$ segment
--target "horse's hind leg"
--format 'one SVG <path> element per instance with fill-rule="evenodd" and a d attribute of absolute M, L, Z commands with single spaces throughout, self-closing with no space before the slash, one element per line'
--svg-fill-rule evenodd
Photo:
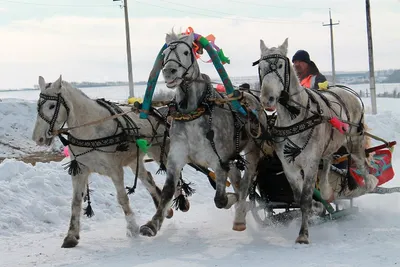
<path fill-rule="evenodd" d="M 361 173 L 364 179 L 366 191 L 369 192 L 373 190 L 376 186 L 378 182 L 378 179 L 374 176 L 370 174 L 367 168 L 366 164 L 365 147 L 365 142 L 364 137 L 363 135 L 355 137 L 351 137 L 352 139 L 352 145 L 349 145 L 351 146 L 347 148 L 349 152 L 350 151 L 352 159 L 355 163 L 357 167 L 357 169 L 362 172 Z"/>
<path fill-rule="evenodd" d="M 161 196 L 161 189 L 156 185 L 153 177 L 151 173 L 146 170 L 144 165 L 143 162 L 143 158 L 142 156 L 139 160 L 139 164 L 138 167 L 136 161 L 129 164 L 129 165 L 135 176 L 137 167 L 139 168 L 138 177 L 141 181 L 151 196 L 155 206 L 155 208 L 157 208 L 159 204 Z M 173 215 L 173 210 L 169 209 L 166 216 L 167 218 L 171 218 Z"/>
<path fill-rule="evenodd" d="M 331 163 L 332 158 L 326 158 L 328 159 L 323 159 L 323 169 L 319 172 L 318 173 L 320 174 L 319 179 L 319 184 L 321 195 L 324 200 L 328 200 L 332 198 L 334 193 L 333 190 L 333 189 L 329 182 L 329 175 L 330 171 Z"/>
<path fill-rule="evenodd" d="M 131 237 L 137 235 L 139 229 L 137 224 L 136 223 L 135 217 L 129 203 L 129 199 L 125 190 L 124 183 L 123 169 L 121 166 L 121 168 L 110 170 L 111 172 L 107 176 L 111 177 L 113 182 L 116 189 L 118 202 L 121 206 L 124 212 L 126 221 L 127 223 L 127 236 Z"/>
<path fill-rule="evenodd" d="M 80 217 L 82 206 L 82 199 L 86 191 L 86 187 L 88 180 L 89 173 L 84 168 L 81 174 L 75 176 L 71 176 L 72 179 L 73 191 L 71 207 L 71 215 L 69 229 L 67 235 L 63 241 L 62 248 L 69 248 L 74 247 L 78 244 L 80 228 Z"/>

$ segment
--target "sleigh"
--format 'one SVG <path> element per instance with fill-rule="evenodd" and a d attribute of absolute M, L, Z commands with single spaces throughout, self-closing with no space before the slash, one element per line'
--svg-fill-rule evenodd
<path fill-rule="evenodd" d="M 392 158 L 392 152 L 396 142 L 394 141 L 382 145 L 366 149 L 366 155 L 368 156 L 373 153 L 368 159 L 369 173 L 375 176 L 378 180 L 377 186 L 371 191 L 367 191 L 363 189 L 364 183 L 363 178 L 352 162 L 343 162 L 349 160 L 347 155 L 336 155 L 337 157 L 331 168 L 330 179 L 336 196 L 329 201 L 322 199 L 317 183 L 314 189 L 313 200 L 320 202 L 324 205 L 324 211 L 316 216 L 314 223 L 333 219 L 337 219 L 350 214 L 356 213 L 359 209 L 353 205 L 353 199 L 366 194 L 385 194 L 389 193 L 400 192 L 400 187 L 386 188 L 380 186 L 391 180 L 394 176 L 394 171 L 391 164 Z M 286 223 L 301 217 L 300 206 L 295 201 L 291 187 L 283 171 L 282 165 L 278 157 L 274 154 L 261 159 L 258 166 L 258 174 L 249 191 L 249 197 L 251 205 L 251 212 L 256 222 L 262 226 L 266 226 L 276 223 Z M 341 181 L 349 174 L 357 182 L 357 188 L 352 190 L 347 189 L 346 184 Z M 335 183 L 335 175 L 338 179 Z M 348 202 L 345 208 L 344 202 Z"/>

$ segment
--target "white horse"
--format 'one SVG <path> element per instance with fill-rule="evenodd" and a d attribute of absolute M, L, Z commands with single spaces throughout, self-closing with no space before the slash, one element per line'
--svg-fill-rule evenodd
<path fill-rule="evenodd" d="M 74 247 L 78 244 L 80 228 L 80 222 L 82 199 L 85 194 L 89 174 L 94 172 L 111 177 L 117 192 L 117 199 L 124 212 L 127 224 L 127 236 L 134 236 L 138 234 L 139 230 L 134 214 L 130 206 L 124 184 L 123 167 L 127 166 L 131 167 L 134 173 L 137 171 L 138 176 L 150 194 L 157 208 L 160 200 L 161 190 L 156 185 L 151 174 L 144 167 L 143 158 L 145 153 L 139 150 L 135 142 L 140 138 L 147 140 L 149 144 L 153 143 L 148 152 L 159 163 L 160 148 L 155 142 L 161 142 L 165 128 L 165 124 L 161 123 L 153 116 L 149 116 L 149 120 L 143 120 L 134 112 L 102 121 L 102 119 L 118 113 L 130 111 L 130 107 L 119 107 L 107 101 L 93 100 L 67 82 L 62 80 L 61 76 L 53 83 L 46 83 L 44 77 L 39 76 L 39 84 L 41 92 L 38 102 L 38 114 L 32 138 L 40 146 L 51 144 L 55 136 L 54 134 L 66 124 L 72 129 L 68 133 L 68 138 L 71 161 L 70 170 L 73 187 L 73 192 L 70 224 L 68 232 L 61 247 L 65 248 Z M 172 217 L 173 212 L 170 208 L 167 214 L 168 218 Z M 166 152 L 168 152 L 169 143 L 166 143 Z M 75 127 L 84 125 L 89 124 L 83 127 Z M 95 121 L 99 122 L 90 124 Z"/>
<path fill-rule="evenodd" d="M 193 34 L 179 36 L 174 33 L 166 34 L 166 42 L 168 46 L 164 51 L 164 62 L 162 71 L 167 87 L 175 90 L 176 112 L 170 130 L 170 149 L 167 162 L 167 177 L 162 192 L 161 202 L 153 218 L 140 228 L 141 234 L 148 236 L 155 236 L 162 224 L 167 205 L 171 200 L 182 169 L 186 164 L 191 163 L 209 167 L 215 171 L 216 179 L 216 190 L 214 201 L 216 207 L 228 209 L 237 202 L 233 230 L 242 231 L 246 229 L 245 217 L 247 212 L 246 198 L 248 194 L 248 190 L 251 179 L 255 176 L 256 168 L 260 154 L 260 149 L 250 136 L 248 129 L 252 123 L 247 117 L 240 116 L 237 112 L 233 112 L 231 104 L 217 104 L 214 99 L 222 101 L 222 97 L 212 86 L 208 76 L 200 73 L 199 66 L 194 55 L 193 46 L 194 38 Z M 253 96 L 244 92 L 242 103 L 247 106 L 250 118 L 254 110 L 259 113 L 258 120 L 266 127 L 266 116 L 258 100 Z M 243 150 L 245 154 L 246 166 L 242 179 L 236 167 L 229 167 L 230 163 L 236 160 L 243 165 L 243 160 L 239 154 Z M 228 173 L 236 193 L 226 193 L 226 184 Z"/>
<path fill-rule="evenodd" d="M 259 64 L 259 75 L 261 87 L 261 101 L 264 107 L 268 110 L 276 109 L 278 118 L 270 133 L 275 143 L 275 150 L 282 163 L 285 174 L 293 190 L 295 200 L 301 205 L 302 223 L 296 243 L 309 243 L 308 220 L 312 205 L 312 196 L 319 165 L 322 158 L 323 164 L 320 179 L 321 192 L 325 200 L 331 196 L 332 190 L 324 190 L 324 187 L 329 187 L 329 172 L 332 160 L 332 156 L 340 147 L 344 146 L 350 154 L 365 179 L 367 190 L 373 190 L 377 182 L 376 178 L 368 174 L 365 164 L 365 141 L 363 132 L 364 112 L 361 100 L 353 93 L 342 88 L 332 88 L 322 92 L 304 88 L 300 84 L 295 72 L 287 56 L 288 39 L 278 47 L 267 48 L 263 40 L 260 41 L 261 57 L 255 64 Z M 349 185 L 357 186 L 354 180 L 349 176 L 347 181 Z M 333 127 L 335 121 L 337 128 Z"/>

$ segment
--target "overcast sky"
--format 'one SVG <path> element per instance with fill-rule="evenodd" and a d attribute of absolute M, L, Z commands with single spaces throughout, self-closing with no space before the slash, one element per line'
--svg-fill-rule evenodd
<path fill-rule="evenodd" d="M 135 81 L 147 80 L 157 53 L 165 41 L 165 34 L 172 29 L 184 31 L 188 26 L 192 26 L 196 32 L 205 36 L 211 33 L 215 35 L 217 44 L 231 60 L 231 65 L 225 65 L 230 76 L 244 76 L 257 75 L 257 69 L 250 64 L 259 57 L 259 40 L 263 39 L 267 46 L 276 46 L 282 43 L 287 36 L 289 40 L 289 58 L 299 49 L 306 49 L 322 71 L 331 71 L 330 37 L 329 28 L 321 24 L 329 22 L 329 8 L 331 8 L 334 22 L 340 21 L 340 25 L 334 26 L 334 35 L 336 71 L 368 71 L 368 56 L 365 9 L 365 1 L 361 0 L 218 0 L 186 1 L 170 0 L 129 0 L 129 9 L 133 67 Z M 111 0 L 0 0 L 0 88 L 10 88 L 31 87 L 37 83 L 38 76 L 42 75 L 48 80 L 55 80 L 60 73 L 67 81 L 93 81 L 128 80 L 127 75 L 126 50 L 123 12 L 118 3 Z M 371 10 L 374 51 L 375 69 L 400 68 L 400 25 L 400 0 L 371 0 Z M 213 77 L 217 77 L 216 71 L 208 64 L 200 62 L 202 71 Z"/>

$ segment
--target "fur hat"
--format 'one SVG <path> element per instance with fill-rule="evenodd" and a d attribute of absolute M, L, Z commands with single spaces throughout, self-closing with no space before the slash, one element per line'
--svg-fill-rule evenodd
<path fill-rule="evenodd" d="M 292 59 L 292 63 L 296 60 L 304 62 L 310 64 L 312 61 L 310 59 L 309 53 L 307 51 L 303 50 L 299 50 L 293 55 Z"/>

